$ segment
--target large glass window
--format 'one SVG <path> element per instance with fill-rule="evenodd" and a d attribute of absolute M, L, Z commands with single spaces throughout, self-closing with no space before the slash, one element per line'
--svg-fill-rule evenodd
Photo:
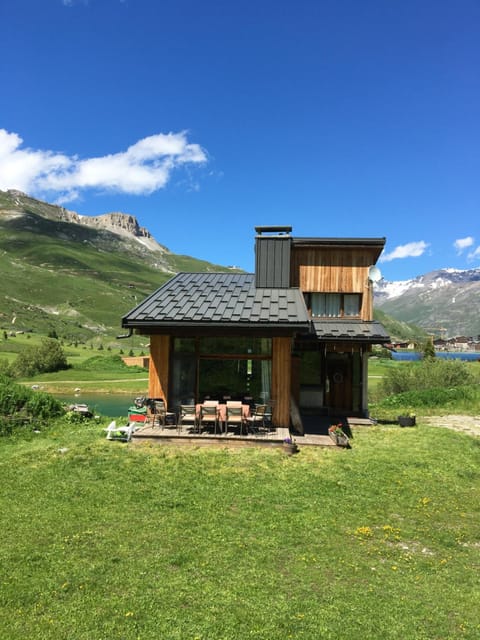
<path fill-rule="evenodd" d="M 196 350 L 196 344 L 195 339 L 175 339 L 172 361 L 170 381 L 171 386 L 170 395 L 170 405 L 175 412 L 181 404 L 191 404 L 195 401 L 196 393 L 196 371 L 197 367 Z"/>
<path fill-rule="evenodd" d="M 271 355 L 271 339 L 267 338 L 239 338 L 213 337 L 211 338 L 199 338 L 199 349 L 201 354 L 242 354 Z"/>
<path fill-rule="evenodd" d="M 312 317 L 357 317 L 360 315 L 361 303 L 361 294 L 355 293 L 344 294 L 338 293 L 322 293 L 313 292 L 305 294 L 307 307 L 310 309 Z"/>
<path fill-rule="evenodd" d="M 250 395 L 256 402 L 269 400 L 271 389 L 271 346 L 272 342 L 270 338 L 174 338 L 170 377 L 170 400 L 176 408 L 182 403 L 189 403 L 193 400 L 200 402 L 207 396 L 221 400 L 225 395 L 238 400 Z"/>
<path fill-rule="evenodd" d="M 247 359 L 207 358 L 202 357 L 199 361 L 199 399 L 201 400 L 207 396 L 213 399 L 222 400 L 225 395 L 235 399 L 242 399 L 249 396 L 258 401 L 270 398 L 271 366 L 270 360 Z"/>

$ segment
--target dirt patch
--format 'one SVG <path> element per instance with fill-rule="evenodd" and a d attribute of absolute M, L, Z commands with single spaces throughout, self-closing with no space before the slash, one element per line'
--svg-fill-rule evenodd
<path fill-rule="evenodd" d="M 480 436 L 480 417 L 475 416 L 455 415 L 447 415 L 443 416 L 431 416 L 421 417 L 419 421 L 432 426 L 447 428 L 457 431 L 463 432 L 473 436 Z"/>

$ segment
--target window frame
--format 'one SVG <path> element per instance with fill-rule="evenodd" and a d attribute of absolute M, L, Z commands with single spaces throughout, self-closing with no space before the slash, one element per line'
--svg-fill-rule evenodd
<path fill-rule="evenodd" d="M 313 291 L 309 292 L 304 292 L 305 301 L 309 314 L 311 318 L 329 318 L 352 319 L 361 317 L 362 303 L 362 293 L 356 292 L 324 292 Z M 338 307 L 338 314 L 328 314 L 326 311 L 324 314 L 314 313 L 313 310 L 314 305 L 327 310 L 329 305 L 328 306 L 329 297 L 331 297 L 330 302 L 333 302 L 334 296 L 339 298 Z M 346 299 L 350 296 L 356 296 L 358 301 L 357 313 L 345 313 L 346 303 Z M 317 305 L 314 304 L 314 297 L 318 297 L 323 296 L 324 300 L 319 300 Z"/>

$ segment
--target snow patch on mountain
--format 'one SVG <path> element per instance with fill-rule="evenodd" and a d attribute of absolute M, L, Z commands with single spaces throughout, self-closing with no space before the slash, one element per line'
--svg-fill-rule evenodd
<path fill-rule="evenodd" d="M 480 268 L 467 270 L 463 270 L 452 268 L 444 268 L 409 280 L 395 281 L 387 281 L 382 278 L 379 282 L 375 284 L 374 295 L 376 300 L 381 301 L 391 300 L 399 297 L 415 289 L 424 290 L 436 290 L 454 286 L 456 287 L 480 280 Z"/>

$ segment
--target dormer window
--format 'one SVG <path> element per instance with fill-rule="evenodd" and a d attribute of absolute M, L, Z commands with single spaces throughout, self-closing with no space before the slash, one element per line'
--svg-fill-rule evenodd
<path fill-rule="evenodd" d="M 327 317 L 331 318 L 336 317 L 360 317 L 362 294 L 354 293 L 323 293 L 311 292 L 305 294 L 305 301 L 312 317 Z"/>

